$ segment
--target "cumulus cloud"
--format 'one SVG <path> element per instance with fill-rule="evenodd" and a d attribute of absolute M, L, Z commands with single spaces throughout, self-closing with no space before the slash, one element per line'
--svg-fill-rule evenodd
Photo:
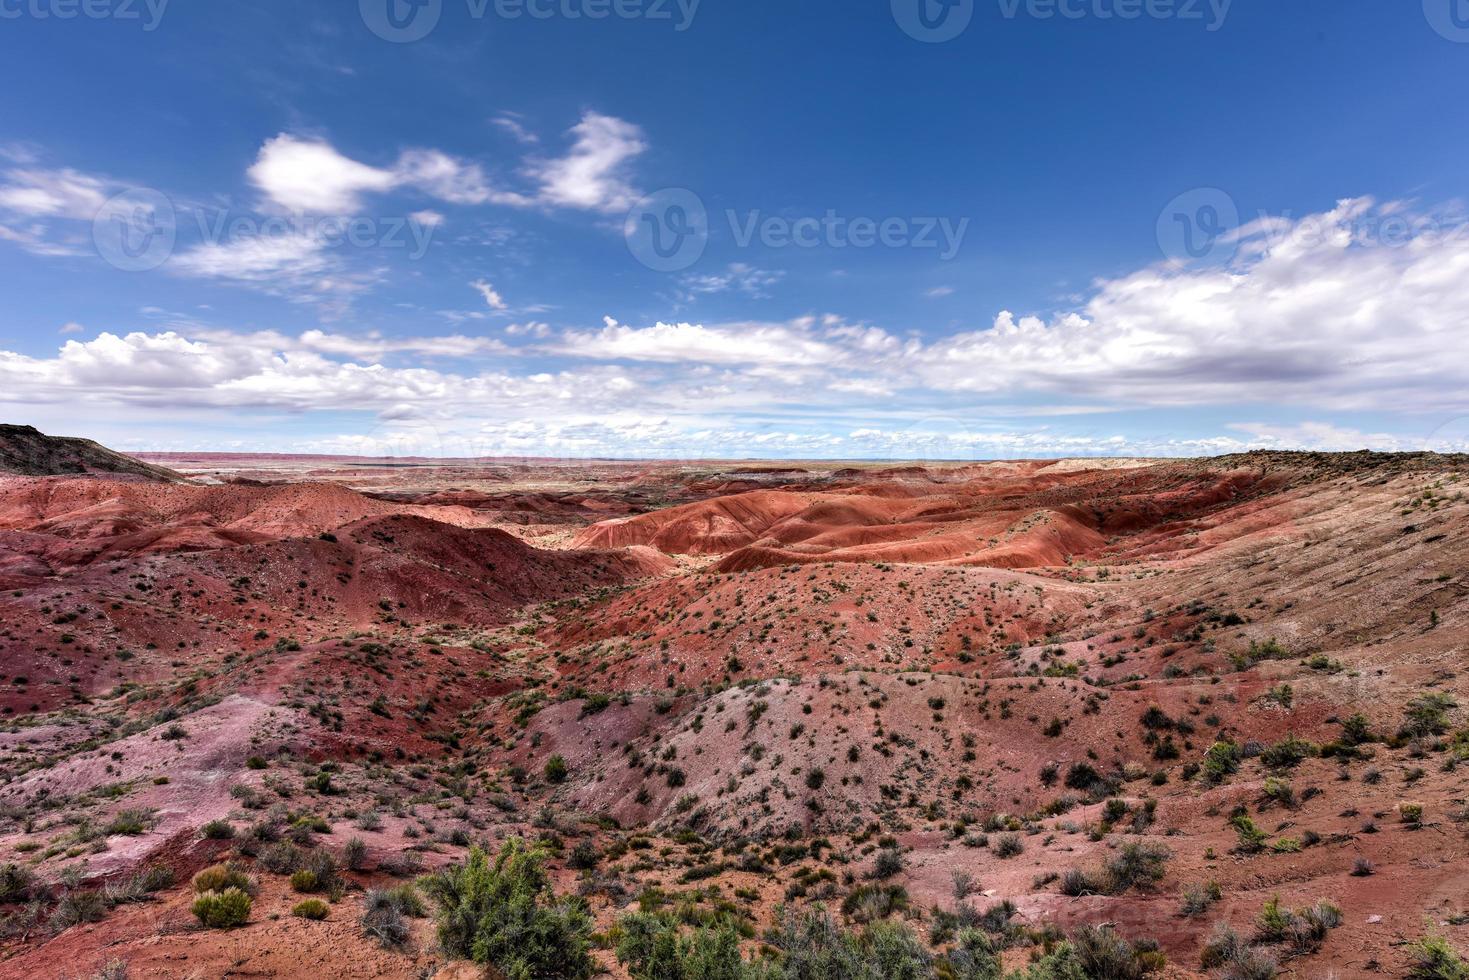
<path fill-rule="evenodd" d="M 592 359 L 761 366 L 768 367 L 829 364 L 841 356 L 842 352 L 797 326 L 782 324 L 746 324 L 714 326 L 686 323 L 659 323 L 647 328 L 625 326 L 608 317 L 602 330 L 593 332 L 569 332 L 562 339 L 559 350 L 566 355 Z"/>
<path fill-rule="evenodd" d="M 327 141 L 283 133 L 265 142 L 246 175 L 270 202 L 292 213 L 351 215 L 363 211 L 365 194 L 382 194 L 396 189 L 411 188 L 444 202 L 459 205 L 503 204 L 523 207 L 533 203 L 527 196 L 494 188 L 480 165 L 434 149 L 409 149 L 402 152 L 392 167 L 376 168 L 345 156 Z"/>
<path fill-rule="evenodd" d="M 931 338 L 831 316 L 733 323 L 656 322 L 636 327 L 609 317 L 597 328 L 553 331 L 543 323 L 506 328 L 518 346 L 467 336 L 412 338 L 315 330 L 296 336 L 174 326 L 173 331 L 70 339 L 50 358 L 0 351 L 0 403 L 82 406 L 81 395 L 108 415 L 183 407 L 377 413 L 384 424 L 428 423 L 461 439 L 484 436 L 500 450 L 555 451 L 611 440 L 588 454 L 807 454 L 944 457 L 1113 453 L 1183 455 L 1254 448 L 1457 448 L 1469 433 L 1469 360 L 1462 356 L 1469 324 L 1469 243 L 1458 228 L 1417 224 L 1408 236 L 1382 234 L 1383 221 L 1404 215 L 1402 207 L 1357 200 L 1304 220 L 1257 222 L 1239 236 L 1239 259 L 1221 267 L 1154 266 L 1096 284 L 1074 307 L 1040 317 L 1001 312 L 988 326 Z M 1142 410 L 1162 428 L 1192 433 L 1144 437 L 1117 432 L 1105 414 Z M 260 276 L 292 258 L 271 253 L 247 257 Z M 205 270 L 220 257 L 202 252 L 191 259 Z M 1344 414 L 1373 411 L 1371 424 Z"/>
<path fill-rule="evenodd" d="M 575 139 L 571 151 L 564 157 L 533 162 L 526 170 L 540 185 L 540 201 L 552 205 L 604 212 L 613 212 L 629 208 L 638 199 L 627 172 L 629 163 L 647 150 L 647 144 L 640 127 L 618 118 L 589 111 L 569 133 Z"/>
<path fill-rule="evenodd" d="M 256 160 L 247 172 L 248 179 L 271 201 L 291 212 L 334 214 L 351 214 L 360 210 L 362 194 L 369 192 L 378 193 L 391 189 L 400 179 L 393 171 L 369 166 L 346 157 L 324 140 L 304 138 L 283 133 L 265 142 Z"/>
<path fill-rule="evenodd" d="M 990 329 L 959 333 L 923 347 L 907 361 L 921 385 L 944 391 L 1000 393 L 1040 389 L 1097 395 L 1132 404 L 1223 404 L 1239 402 L 1286 402 L 1344 409 L 1379 407 L 1388 402 L 1407 409 L 1469 408 L 1469 359 L 1460 356 L 1469 337 L 1469 238 L 1460 227 L 1420 226 L 1420 233 L 1385 241 L 1375 235 L 1384 212 L 1368 200 L 1350 200 L 1327 213 L 1292 222 L 1259 222 L 1244 230 L 1240 262 L 1224 268 L 1157 266 L 1099 284 L 1083 307 L 1045 319 L 1000 312 Z"/>

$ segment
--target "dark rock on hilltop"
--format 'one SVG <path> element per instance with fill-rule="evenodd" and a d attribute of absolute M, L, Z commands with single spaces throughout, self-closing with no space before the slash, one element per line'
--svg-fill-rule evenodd
<path fill-rule="evenodd" d="M 92 474 L 127 475 L 160 482 L 184 482 L 184 478 L 172 470 L 146 463 L 129 456 L 115 452 L 91 440 L 80 438 L 47 436 L 31 426 L 0 424 L 0 474 L 28 476 L 46 476 Z"/>

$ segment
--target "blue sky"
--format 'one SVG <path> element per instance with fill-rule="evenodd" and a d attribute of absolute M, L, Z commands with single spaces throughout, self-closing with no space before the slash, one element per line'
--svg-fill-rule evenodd
<path fill-rule="evenodd" d="M 1251 447 L 1464 448 L 1469 438 L 1469 236 L 1464 230 L 1466 136 L 1458 97 L 1469 74 L 1469 12 L 1452 0 L 988 0 L 698 0 L 348 0 L 313 5 L 271 0 L 0 0 L 0 290 L 0 410 L 5 418 L 132 448 L 457 454 L 975 458 L 1088 454 L 1205 454 Z"/>

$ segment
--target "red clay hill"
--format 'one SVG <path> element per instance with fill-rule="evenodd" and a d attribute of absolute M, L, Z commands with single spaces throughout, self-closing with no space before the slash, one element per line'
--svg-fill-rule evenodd
<path fill-rule="evenodd" d="M 1081 944 L 1127 940 L 1123 976 L 1406 976 L 1430 936 L 1469 949 L 1469 683 L 1469 460 L 1427 455 L 1254 454 L 1210 460 L 1048 461 L 932 465 L 415 461 L 153 456 L 191 482 L 127 471 L 0 479 L 0 976 L 479 976 L 438 948 L 431 917 L 405 916 L 388 943 L 371 914 L 423 871 L 464 861 L 467 845 L 524 837 L 547 849 L 551 889 L 580 896 L 596 920 L 598 961 L 615 977 L 629 976 L 616 947 L 629 908 L 664 909 L 674 922 L 738 922 L 746 956 L 775 956 L 777 909 L 825 912 L 858 935 L 884 921 L 952 973 L 961 930 L 978 929 L 1008 969 L 1023 969 L 1069 935 Z M 244 926 L 209 930 L 192 913 L 195 872 L 223 862 L 254 892 Z M 308 895 L 323 899 L 322 921 L 292 913 Z"/>

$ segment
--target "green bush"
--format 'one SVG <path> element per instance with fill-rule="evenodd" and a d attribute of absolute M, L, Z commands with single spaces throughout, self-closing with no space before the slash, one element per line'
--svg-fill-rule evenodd
<path fill-rule="evenodd" d="M 240 888 L 230 887 L 221 892 L 207 891 L 197 897 L 192 906 L 193 913 L 205 927 L 219 929 L 233 928 L 244 924 L 248 919 L 252 904 L 252 898 Z"/>
<path fill-rule="evenodd" d="M 1202 779 L 1212 785 L 1217 785 L 1238 771 L 1240 760 L 1240 750 L 1238 745 L 1229 741 L 1221 741 L 1213 744 L 1206 754 L 1202 766 Z"/>
<path fill-rule="evenodd" d="M 12 863 L 0 866 L 0 903 L 15 903 L 24 901 L 30 898 L 35 882 L 34 874 L 26 867 Z"/>
<path fill-rule="evenodd" d="M 530 847 L 520 838 L 507 839 L 493 864 L 479 847 L 472 848 L 464 864 L 446 868 L 424 879 L 423 888 L 439 908 L 437 933 L 441 946 L 452 956 L 494 966 L 510 980 L 530 980 L 551 976 L 573 980 L 584 980 L 592 974 L 595 965 L 587 950 L 593 923 L 582 900 L 556 897 L 544 871 L 545 852 Z"/>
<path fill-rule="evenodd" d="M 544 767 L 544 774 L 547 781 L 556 784 L 564 782 L 568 774 L 568 769 L 564 759 L 560 754 L 550 756 Z"/>
<path fill-rule="evenodd" d="M 687 936 L 681 934 L 677 918 L 669 914 L 637 912 L 623 917 L 618 923 L 615 953 L 620 963 L 627 967 L 632 980 L 740 980 L 753 975 L 740 956 L 740 933 L 728 923 L 697 929 Z"/>
<path fill-rule="evenodd" d="M 218 819 L 206 823 L 201 829 L 201 834 L 205 839 L 222 840 L 233 838 L 235 832 L 233 826 L 228 820 Z"/>
<path fill-rule="evenodd" d="M 200 871 L 193 877 L 193 887 L 197 893 L 220 892 L 233 888 L 252 895 L 255 889 L 254 880 L 242 869 L 231 863 L 211 866 Z"/>
<path fill-rule="evenodd" d="M 1409 946 L 1410 967 L 1407 977 L 1411 980 L 1469 980 L 1469 963 L 1442 937 L 1433 936 L 1423 938 Z"/>
<path fill-rule="evenodd" d="M 317 921 L 325 919 L 330 908 L 323 900 L 313 898 L 302 901 L 293 907 L 292 914 L 297 917 Z"/>
<path fill-rule="evenodd" d="M 782 908 L 775 930 L 769 938 L 784 954 L 782 976 L 786 978 L 883 978 L 887 980 L 928 980 L 933 974 L 929 955 L 906 924 L 884 922 L 875 923 L 860 935 L 840 929 L 821 906 L 802 916 L 797 916 Z M 964 980 L 991 980 L 984 973 L 966 976 Z"/>

